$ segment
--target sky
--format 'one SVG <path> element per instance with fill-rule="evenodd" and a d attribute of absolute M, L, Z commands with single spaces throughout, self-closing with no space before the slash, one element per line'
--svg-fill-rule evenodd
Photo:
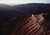
<path fill-rule="evenodd" d="M 0 3 L 7 4 L 9 5 L 10 3 L 10 5 L 21 4 L 33 3 L 50 3 L 50 0 L 0 0 Z"/>

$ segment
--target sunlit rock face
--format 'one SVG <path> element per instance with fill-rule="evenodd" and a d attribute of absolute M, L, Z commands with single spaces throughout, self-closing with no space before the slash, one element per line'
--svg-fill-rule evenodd
<path fill-rule="evenodd" d="M 37 17 L 35 15 L 32 14 L 31 16 L 28 16 L 26 17 L 26 16 L 23 18 L 23 17 L 21 17 L 22 19 L 20 19 L 16 21 L 18 23 L 16 24 L 16 28 L 14 32 L 16 32 L 16 35 L 45 35 L 45 32 L 43 31 L 43 27 L 41 27 L 39 23 L 41 23 L 42 21 L 41 19 L 43 18 L 40 19 L 38 16 L 40 15 L 37 15 Z M 41 15 L 40 17 L 42 17 Z M 40 21 L 40 22 L 37 21 Z M 38 17 L 38 18 L 37 18 Z M 38 19 L 39 19 L 39 20 Z M 41 21 L 40 20 L 41 20 Z"/>

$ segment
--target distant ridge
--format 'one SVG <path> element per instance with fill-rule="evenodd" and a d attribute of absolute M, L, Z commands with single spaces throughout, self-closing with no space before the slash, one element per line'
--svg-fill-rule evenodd
<path fill-rule="evenodd" d="M 15 15 L 13 16 L 17 15 L 21 14 L 19 15 L 31 14 L 37 14 L 49 12 L 50 14 L 50 4 L 38 3 L 27 3 L 29 4 L 24 4 L 11 6 L 4 4 L 0 4 L 0 12 L 3 12 L 1 13 L 6 12 L 3 14 L 7 14 L 8 12 L 8 15 L 13 15 L 11 16 Z"/>

